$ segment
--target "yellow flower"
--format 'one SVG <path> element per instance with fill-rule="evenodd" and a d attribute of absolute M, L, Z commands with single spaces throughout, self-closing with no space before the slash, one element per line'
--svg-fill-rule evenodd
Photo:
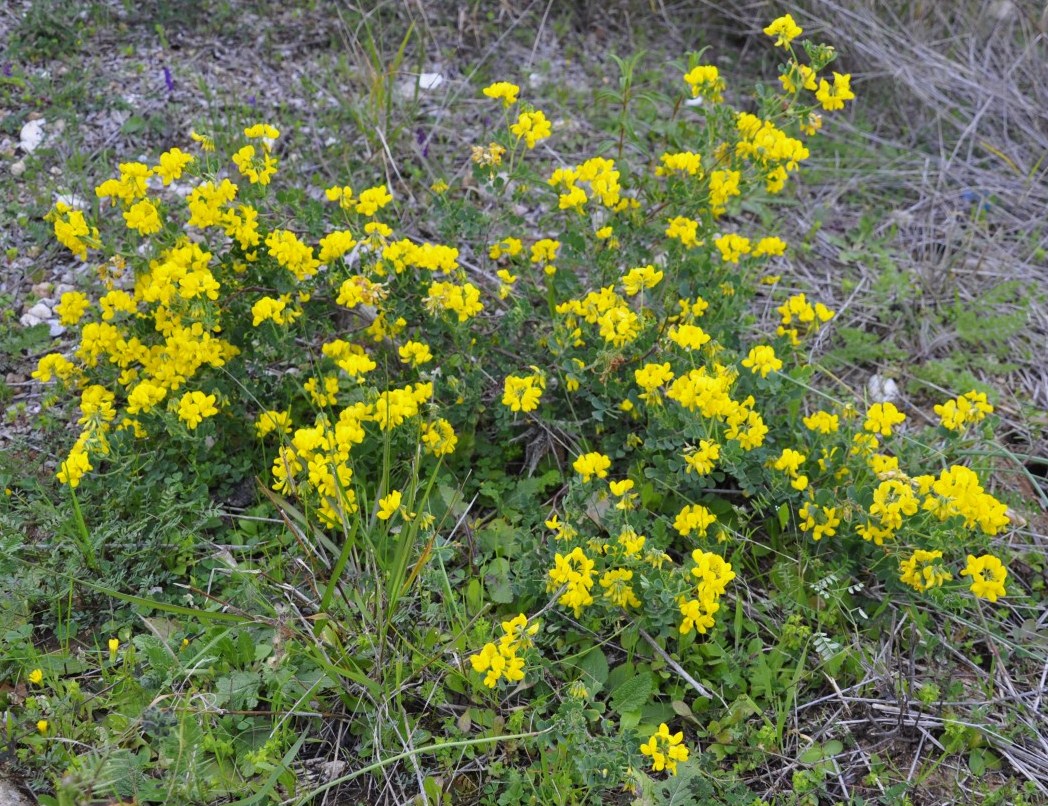
<path fill-rule="evenodd" d="M 852 100 L 856 97 L 850 88 L 850 75 L 833 72 L 834 82 L 831 86 L 826 79 L 820 79 L 819 88 L 816 92 L 816 97 L 826 111 L 833 111 L 843 109 L 846 101 Z"/>
<path fill-rule="evenodd" d="M 143 199 L 130 207 L 123 215 L 128 228 L 135 230 L 142 235 L 148 235 L 161 231 L 162 223 L 155 205 L 147 199 Z"/>
<path fill-rule="evenodd" d="M 836 414 L 832 414 L 821 410 L 813 413 L 812 415 L 804 417 L 802 421 L 807 428 L 818 433 L 825 434 L 835 433 L 839 427 L 839 418 Z"/>
<path fill-rule="evenodd" d="M 766 378 L 770 372 L 780 370 L 784 364 L 777 358 L 772 347 L 765 345 L 759 345 L 751 349 L 746 359 L 741 362 L 742 366 L 749 368 L 755 374 L 760 374 L 762 378 Z"/>
<path fill-rule="evenodd" d="M 903 423 L 906 418 L 905 414 L 899 412 L 895 405 L 889 402 L 873 404 L 867 411 L 867 418 L 864 424 L 864 430 L 884 436 L 890 436 L 894 426 Z"/>
<path fill-rule="evenodd" d="M 693 152 L 665 152 L 659 156 L 662 164 L 655 169 L 656 176 L 669 176 L 675 173 L 690 176 L 702 176 L 702 168 L 701 155 Z"/>
<path fill-rule="evenodd" d="M 46 735 L 49 725 L 48 721 L 45 719 L 41 719 L 36 723 L 36 727 L 38 731 L 41 735 Z"/>
<path fill-rule="evenodd" d="M 159 162 L 153 169 L 154 173 L 161 178 L 164 185 L 169 186 L 172 181 L 180 178 L 186 166 L 194 160 L 193 156 L 182 151 L 176 147 L 160 155 Z"/>
<path fill-rule="evenodd" d="M 578 457 L 573 464 L 575 471 L 581 475 L 584 483 L 590 482 L 593 477 L 602 479 L 607 477 L 611 462 L 609 457 L 598 452 L 589 452 Z"/>
<path fill-rule="evenodd" d="M 179 400 L 178 409 L 178 416 L 186 425 L 189 430 L 193 430 L 206 418 L 216 415 L 218 411 L 215 405 L 218 397 L 214 394 L 206 394 L 200 391 L 193 391 L 184 394 Z"/>
<path fill-rule="evenodd" d="M 684 81 L 690 86 L 692 97 L 703 97 L 714 103 L 720 103 L 723 99 L 722 93 L 726 84 L 719 74 L 718 67 L 710 65 L 698 65 L 683 76 Z"/>
<path fill-rule="evenodd" d="M 272 176 L 276 173 L 277 165 L 277 160 L 272 156 L 268 146 L 263 145 L 259 154 L 254 145 L 249 144 L 242 147 L 232 156 L 232 160 L 242 175 L 253 184 L 268 185 Z"/>
<path fill-rule="evenodd" d="M 380 185 L 362 191 L 355 208 L 357 213 L 367 216 L 373 216 L 376 212 L 384 207 L 392 201 L 392 197 L 385 185 Z"/>
<path fill-rule="evenodd" d="M 683 732 L 671 734 L 666 723 L 662 723 L 656 732 L 652 734 L 647 743 L 641 744 L 640 749 L 641 753 L 652 758 L 652 771 L 659 772 L 665 770 L 676 776 L 678 763 L 686 761 L 689 756 L 689 749 L 683 744 Z"/>
<path fill-rule="evenodd" d="M 59 303 L 55 308 L 55 312 L 59 314 L 61 324 L 68 326 L 77 325 L 90 306 L 90 302 L 85 294 L 77 291 L 64 292 Z"/>
<path fill-rule="evenodd" d="M 491 84 L 483 89 L 483 94 L 487 97 L 494 99 L 500 99 L 506 108 L 516 103 L 520 87 L 509 82 L 502 81 Z"/>
<path fill-rule="evenodd" d="M 190 131 L 190 138 L 195 142 L 199 143 L 203 152 L 215 152 L 215 146 L 213 138 L 208 135 L 198 133 L 195 131 Z"/>
<path fill-rule="evenodd" d="M 701 440 L 698 448 L 688 450 L 684 455 L 686 473 L 695 472 L 699 475 L 705 475 L 712 472 L 715 462 L 720 456 L 720 445 L 710 440 Z"/>
<path fill-rule="evenodd" d="M 545 385 L 545 379 L 540 375 L 535 375 L 520 377 L 511 375 L 506 377 L 504 385 L 504 394 L 501 402 L 513 412 L 532 412 L 538 407 Z"/>
<path fill-rule="evenodd" d="M 524 138 L 528 149 L 533 148 L 539 140 L 548 138 L 551 134 L 551 126 L 544 113 L 538 110 L 521 112 L 516 122 L 509 129 L 518 139 Z"/>
<path fill-rule="evenodd" d="M 900 576 L 900 581 L 919 591 L 926 591 L 935 587 L 940 587 L 943 583 L 952 579 L 952 575 L 940 567 L 936 561 L 942 558 L 943 551 L 928 551 L 919 549 L 914 551 L 910 558 L 901 562 L 899 566 Z"/>
<path fill-rule="evenodd" d="M 668 221 L 668 226 L 665 233 L 668 237 L 678 240 L 686 247 L 694 247 L 700 245 L 696 236 L 699 224 L 698 221 L 684 217 L 674 217 Z"/>
<path fill-rule="evenodd" d="M 806 532 L 811 531 L 813 540 L 819 541 L 823 536 L 828 537 L 836 534 L 836 528 L 841 523 L 836 508 L 821 507 L 812 502 L 808 502 L 798 510 L 799 527 Z"/>
<path fill-rule="evenodd" d="M 790 14 L 786 14 L 774 20 L 768 27 L 763 30 L 766 35 L 770 37 L 776 37 L 775 46 L 786 48 L 794 39 L 802 34 L 803 30 L 796 23 Z"/>
<path fill-rule="evenodd" d="M 269 139 L 274 140 L 280 137 L 280 131 L 268 124 L 262 123 L 258 123 L 244 129 L 244 136 L 249 139 Z"/>
<path fill-rule="evenodd" d="M 28 681 L 32 684 L 37 685 L 41 684 L 43 680 L 43 673 L 41 669 L 37 668 L 30 671 L 27 677 Z"/>
<path fill-rule="evenodd" d="M 1005 584 L 1008 573 L 1007 569 L 997 557 L 988 554 L 978 557 L 968 554 L 966 568 L 961 572 L 961 576 L 971 576 L 971 582 L 970 590 L 976 596 L 995 603 L 999 597 L 1006 595 Z"/>
<path fill-rule="evenodd" d="M 108 644 L 109 656 L 111 661 L 115 660 L 118 651 L 120 646 L 120 642 L 118 638 L 113 637 L 108 640 Z"/>
<path fill-rule="evenodd" d="M 400 491 L 394 490 L 386 496 L 380 499 L 377 516 L 380 520 L 387 521 L 395 514 L 401 505 L 402 495 Z"/>
<path fill-rule="evenodd" d="M 576 617 L 580 615 L 582 609 L 594 602 L 590 591 L 593 585 L 594 562 L 587 557 L 581 548 L 577 547 L 566 556 L 556 552 L 554 559 L 555 567 L 548 572 L 547 588 L 552 591 L 564 586 L 564 592 L 557 601 L 564 606 L 572 608 Z"/>
<path fill-rule="evenodd" d="M 748 238 L 734 234 L 728 234 L 715 239 L 715 244 L 721 252 L 722 260 L 727 263 L 737 264 L 742 256 L 751 253 L 751 244 Z"/>
<path fill-rule="evenodd" d="M 628 296 L 634 296 L 643 290 L 655 287 L 664 278 L 664 272 L 655 269 L 651 264 L 631 269 L 622 279 L 623 289 Z"/>
<path fill-rule="evenodd" d="M 674 527 L 683 537 L 690 537 L 693 533 L 700 537 L 706 537 L 709 526 L 716 522 L 716 516 L 705 507 L 698 504 L 685 506 L 677 515 L 674 522 Z"/>
<path fill-rule="evenodd" d="M 640 603 L 630 583 L 633 577 L 633 571 L 626 569 L 618 569 L 605 572 L 599 580 L 604 592 L 604 597 L 620 608 L 640 607 Z"/>
<path fill-rule="evenodd" d="M 430 361 L 434 358 L 428 345 L 424 343 L 416 341 L 408 341 L 398 349 L 398 353 L 402 362 L 417 367 Z"/>

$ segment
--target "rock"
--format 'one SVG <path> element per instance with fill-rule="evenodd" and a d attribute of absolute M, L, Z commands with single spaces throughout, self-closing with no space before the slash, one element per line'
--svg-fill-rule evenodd
<path fill-rule="evenodd" d="M 56 320 L 51 320 L 48 322 L 50 334 L 52 338 L 60 336 L 66 332 L 66 328 Z"/>
<path fill-rule="evenodd" d="M 34 295 L 41 298 L 48 297 L 52 291 L 52 284 L 49 282 L 41 282 L 33 285 L 31 289 Z"/>
<path fill-rule="evenodd" d="M 443 75 L 439 73 L 421 73 L 418 78 L 418 85 L 421 90 L 433 90 L 440 86 L 444 81 Z"/>
<path fill-rule="evenodd" d="M 27 122 L 22 128 L 20 134 L 20 147 L 26 153 L 31 153 L 43 142 L 44 136 L 44 127 L 46 124 L 46 119 L 40 118 Z"/>
<path fill-rule="evenodd" d="M 26 168 L 24 160 L 18 160 L 10 165 L 10 171 L 13 176 L 18 177 L 22 176 L 25 172 Z"/>
<path fill-rule="evenodd" d="M 868 379 L 867 386 L 867 395 L 872 403 L 883 403 L 896 401 L 899 397 L 899 389 L 897 384 L 893 379 L 875 374 Z"/>
<path fill-rule="evenodd" d="M 26 328 L 35 326 L 41 323 L 42 320 L 28 313 L 26 313 L 20 317 L 19 321 L 22 326 Z"/>
<path fill-rule="evenodd" d="M 41 301 L 32 306 L 26 313 L 30 316 L 32 316 L 41 321 L 51 318 L 52 314 L 51 308 L 48 305 Z"/>
<path fill-rule="evenodd" d="M 0 778 L 0 806 L 31 806 L 32 802 L 29 798 L 22 794 L 20 790 L 10 781 Z"/>

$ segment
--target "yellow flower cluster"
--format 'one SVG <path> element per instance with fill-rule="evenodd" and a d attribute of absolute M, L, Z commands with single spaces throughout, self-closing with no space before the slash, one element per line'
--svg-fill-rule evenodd
<path fill-rule="evenodd" d="M 803 29 L 798 26 L 790 14 L 786 14 L 774 20 L 763 31 L 767 36 L 776 38 L 775 46 L 785 48 L 789 46 L 791 42 L 803 33 Z"/>
<path fill-rule="evenodd" d="M 658 772 L 665 770 L 676 776 L 678 763 L 686 761 L 689 756 L 689 750 L 683 743 L 683 732 L 671 734 L 666 723 L 662 723 L 655 733 L 651 735 L 647 743 L 642 743 L 640 747 L 641 753 L 651 758 L 653 771 Z"/>
<path fill-rule="evenodd" d="M 725 82 L 720 76 L 718 68 L 712 65 L 697 65 L 684 75 L 683 80 L 689 85 L 693 99 L 701 97 L 712 103 L 721 103 L 723 99 L 723 92 L 725 88 Z"/>
<path fill-rule="evenodd" d="M 840 422 L 838 415 L 819 410 L 810 415 L 803 418 L 803 424 L 810 430 L 822 434 L 829 434 L 837 432 L 839 428 Z"/>
<path fill-rule="evenodd" d="M 594 561 L 588 558 L 579 546 L 566 555 L 556 553 L 554 559 L 554 567 L 548 571 L 547 589 L 554 592 L 563 586 L 565 590 L 557 600 L 561 605 L 572 608 L 577 618 L 584 607 L 594 604 L 591 592 L 594 582 Z"/>
<path fill-rule="evenodd" d="M 767 191 L 774 194 L 781 191 L 789 175 L 799 169 L 800 164 L 810 156 L 809 151 L 800 140 L 788 136 L 770 121 L 761 119 L 750 113 L 739 113 L 736 119 L 736 128 L 740 138 L 736 146 L 736 155 L 753 163 L 758 167 L 760 176 L 764 179 Z"/>
<path fill-rule="evenodd" d="M 716 522 L 716 518 L 705 506 L 698 504 L 685 506 L 677 515 L 674 521 L 674 527 L 682 537 L 696 536 L 702 538 L 707 537 L 708 527 Z"/>
<path fill-rule="evenodd" d="M 96 227 L 89 226 L 82 211 L 73 208 L 59 200 L 46 218 L 52 223 L 54 233 L 57 240 L 79 258 L 86 261 L 87 257 L 87 248 L 98 246 L 98 231 Z"/>
<path fill-rule="evenodd" d="M 715 625 L 714 616 L 720 607 L 719 601 L 725 592 L 727 586 L 736 576 L 730 564 L 717 554 L 696 549 L 692 553 L 693 566 L 690 573 L 697 581 L 695 596 L 689 600 L 681 596 L 679 603 L 682 620 L 678 630 L 682 636 L 694 630 L 700 634 L 704 634 Z"/>
<path fill-rule="evenodd" d="M 365 217 L 371 217 L 394 200 L 388 189 L 384 184 L 368 188 L 361 192 L 359 196 L 355 196 L 353 189 L 349 186 L 333 186 L 325 189 L 325 196 L 328 201 L 338 202 L 340 207 L 347 212 L 354 212 Z"/>
<path fill-rule="evenodd" d="M 402 493 L 398 490 L 394 490 L 379 500 L 376 516 L 379 520 L 386 521 L 390 520 L 399 510 L 402 502 Z"/>
<path fill-rule="evenodd" d="M 955 465 L 941 471 L 938 478 L 919 477 L 915 480 L 927 494 L 922 504 L 922 508 L 931 512 L 942 521 L 957 516 L 963 518 L 965 528 L 979 528 L 985 535 L 996 535 L 1010 523 L 1006 505 L 984 491 L 975 472 L 966 466 Z"/>
<path fill-rule="evenodd" d="M 542 111 L 534 110 L 530 111 L 522 111 L 515 122 L 510 128 L 511 133 L 519 139 L 524 139 L 528 149 L 534 148 L 538 141 L 548 138 L 552 132 L 551 124 Z"/>
<path fill-rule="evenodd" d="M 720 445 L 711 440 L 702 439 L 698 448 L 692 448 L 686 451 L 684 455 L 686 473 L 694 472 L 699 475 L 705 475 L 711 473 L 715 463 L 720 457 Z"/>
<path fill-rule="evenodd" d="M 396 273 L 400 274 L 409 268 L 415 268 L 434 273 L 451 274 L 459 268 L 459 249 L 441 244 L 434 244 L 427 242 L 417 243 L 407 238 L 391 242 L 383 247 L 382 252 L 383 259 L 392 266 Z"/>
<path fill-rule="evenodd" d="M 970 590 L 976 596 L 995 603 L 999 597 L 1006 595 L 1005 582 L 1008 574 L 1007 570 L 999 559 L 992 555 L 983 555 L 978 557 L 968 554 L 966 568 L 961 572 L 961 576 L 969 576 L 971 580 Z"/>
<path fill-rule="evenodd" d="M 480 290 L 471 283 L 465 282 L 460 285 L 452 282 L 436 281 L 429 285 L 424 303 L 428 311 L 435 315 L 445 312 L 453 313 L 457 318 L 458 322 L 463 323 L 474 317 L 484 309 L 484 305 L 480 301 Z"/>
<path fill-rule="evenodd" d="M 518 682 L 524 679 L 524 660 L 518 653 L 530 646 L 533 638 L 539 630 L 539 623 L 528 624 L 528 620 L 524 614 L 520 614 L 514 618 L 501 624 L 503 633 L 497 644 L 493 642 L 486 643 L 479 653 L 471 655 L 469 659 L 474 671 L 485 674 L 484 684 L 493 689 L 501 678 L 509 682 Z"/>
<path fill-rule="evenodd" d="M 744 450 L 749 451 L 761 446 L 769 430 L 760 413 L 754 409 L 755 401 L 751 395 L 742 401 L 735 401 L 729 393 L 737 375 L 737 371 L 716 363 L 712 373 L 705 367 L 700 367 L 676 378 L 667 390 L 667 397 L 689 411 L 696 411 L 704 417 L 723 423 L 726 427 L 723 436 L 734 441 Z"/>
<path fill-rule="evenodd" d="M 580 455 L 574 462 L 573 467 L 577 473 L 581 476 L 584 483 L 589 483 L 594 477 L 602 479 L 607 477 L 608 471 L 611 465 L 611 461 L 609 457 L 598 452 L 590 452 Z"/>
<path fill-rule="evenodd" d="M 546 384 L 545 379 L 540 373 L 527 376 L 507 376 L 504 383 L 504 393 L 501 402 L 513 412 L 531 412 L 537 408 Z"/>
<path fill-rule="evenodd" d="M 821 325 L 833 318 L 834 313 L 821 302 L 811 305 L 807 300 L 805 294 L 801 293 L 790 297 L 781 305 L 777 309 L 781 318 L 781 323 L 776 331 L 778 335 L 787 337 L 793 346 L 799 346 L 801 336 L 816 332 Z M 797 326 L 804 326 L 802 330 Z"/>
<path fill-rule="evenodd" d="M 273 127 L 266 124 L 257 124 L 244 129 L 244 135 L 249 139 L 258 140 L 260 146 L 257 150 L 255 145 L 250 143 L 244 146 L 233 155 L 232 160 L 242 175 L 249 180 L 251 184 L 268 185 L 272 176 L 277 172 L 277 160 L 272 155 L 272 144 L 279 136 L 279 131 Z"/>
<path fill-rule="evenodd" d="M 864 426 L 865 430 L 883 436 L 890 436 L 894 427 L 905 421 L 906 416 L 896 408 L 894 404 L 890 402 L 874 404 L 868 409 Z"/>
<path fill-rule="evenodd" d="M 512 106 L 517 100 L 520 89 L 518 85 L 503 81 L 499 81 L 491 84 L 483 89 L 483 94 L 487 97 L 502 101 L 504 107 Z"/>
<path fill-rule="evenodd" d="M 766 378 L 772 371 L 776 372 L 782 369 L 783 363 L 775 354 L 773 346 L 759 345 L 751 349 L 748 356 L 740 363 L 755 374 L 759 374 L 762 378 Z"/>
<path fill-rule="evenodd" d="M 628 569 L 614 569 L 604 572 L 599 581 L 603 591 L 603 595 L 616 606 L 622 608 L 639 608 L 642 604 L 637 597 L 631 583 L 633 578 L 633 571 Z"/>
<path fill-rule="evenodd" d="M 798 511 L 799 526 L 803 532 L 811 532 L 813 540 L 818 541 L 825 537 L 834 536 L 841 520 L 836 507 L 826 507 L 817 505 L 812 501 L 808 501 Z"/>
<path fill-rule="evenodd" d="M 807 459 L 806 455 L 798 451 L 786 447 L 772 464 L 774 469 L 787 474 L 791 480 L 791 485 L 794 489 L 802 491 L 808 487 L 808 477 L 799 472 L 803 464 Z"/>
<path fill-rule="evenodd" d="M 942 426 L 948 430 L 960 432 L 966 429 L 968 425 L 980 422 L 989 414 L 993 413 L 994 407 L 988 402 L 986 394 L 975 391 L 971 391 L 956 398 L 934 406 L 934 412 L 939 416 Z"/>
<path fill-rule="evenodd" d="M 661 164 L 655 169 L 656 176 L 671 176 L 677 174 L 701 178 L 703 174 L 701 155 L 693 152 L 665 152 L 659 156 Z"/>
<path fill-rule="evenodd" d="M 940 587 L 943 583 L 952 579 L 952 575 L 941 566 L 939 562 L 943 555 L 943 551 L 929 551 L 918 549 L 913 552 L 909 558 L 899 564 L 900 581 L 912 587 L 919 592 L 924 592 L 936 587 Z"/>
<path fill-rule="evenodd" d="M 559 209 L 581 211 L 592 194 L 606 207 L 617 211 L 623 208 L 623 201 L 619 181 L 620 173 L 616 168 L 613 160 L 601 157 L 590 158 L 576 167 L 562 167 L 555 170 L 548 181 L 553 188 L 561 188 L 558 203 Z M 579 186 L 579 182 L 588 184 L 590 194 L 583 188 Z"/>

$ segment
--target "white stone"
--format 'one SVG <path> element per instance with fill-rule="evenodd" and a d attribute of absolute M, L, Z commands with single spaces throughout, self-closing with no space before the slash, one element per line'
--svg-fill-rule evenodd
<path fill-rule="evenodd" d="M 20 177 L 25 173 L 26 167 L 24 160 L 19 160 L 12 163 L 9 169 L 12 175 L 16 177 Z"/>
<path fill-rule="evenodd" d="M 433 90 L 440 86 L 444 81 L 444 77 L 439 73 L 421 73 L 418 78 L 418 85 L 421 90 Z"/>
<path fill-rule="evenodd" d="M 38 302 L 28 309 L 27 314 L 36 318 L 39 320 L 44 320 L 50 318 L 52 314 L 52 312 L 49 306 L 42 302 Z"/>
<path fill-rule="evenodd" d="M 43 142 L 44 136 L 44 127 L 47 121 L 43 118 L 39 118 L 28 122 L 22 128 L 20 134 L 20 147 L 27 153 L 31 153 Z"/>
<path fill-rule="evenodd" d="M 41 323 L 41 320 L 31 314 L 27 313 L 20 317 L 19 321 L 22 326 L 27 328 L 35 326 Z"/>
<path fill-rule="evenodd" d="M 867 395 L 872 403 L 879 403 L 894 402 L 899 399 L 899 389 L 897 383 L 892 379 L 876 374 L 870 377 L 867 383 Z"/>

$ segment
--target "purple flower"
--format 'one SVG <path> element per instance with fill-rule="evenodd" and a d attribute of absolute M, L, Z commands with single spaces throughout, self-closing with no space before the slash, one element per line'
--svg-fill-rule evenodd
<path fill-rule="evenodd" d="M 163 69 L 163 75 L 168 94 L 173 93 L 175 86 L 171 72 L 169 68 L 165 66 Z"/>
<path fill-rule="evenodd" d="M 252 107 L 256 107 L 256 96 L 251 94 L 248 98 L 248 105 Z"/>
<path fill-rule="evenodd" d="M 3 64 L 2 69 L 2 73 L 4 77 L 11 77 L 13 73 L 11 63 L 8 62 Z"/>
<path fill-rule="evenodd" d="M 416 138 L 418 145 L 422 147 L 422 158 L 428 158 L 429 141 L 429 137 L 424 129 L 418 128 L 416 131 Z"/>

